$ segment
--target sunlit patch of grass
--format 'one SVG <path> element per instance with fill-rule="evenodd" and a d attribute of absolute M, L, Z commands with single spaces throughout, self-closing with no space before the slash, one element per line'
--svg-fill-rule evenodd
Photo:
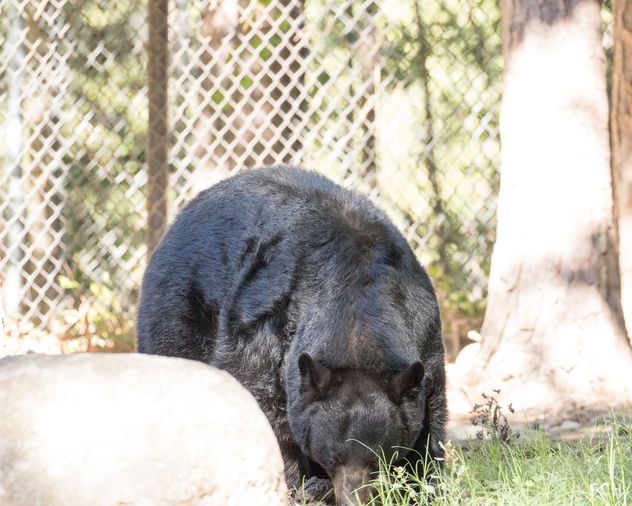
<path fill-rule="evenodd" d="M 544 431 L 537 431 L 528 440 L 518 437 L 503 440 L 496 438 L 473 440 L 469 446 L 461 449 L 447 444 L 445 466 L 441 469 L 429 458 L 420 458 L 416 470 L 396 464 L 398 454 L 388 459 L 380 457 L 380 469 L 372 483 L 373 497 L 365 506 L 480 505 L 598 505 L 621 506 L 632 505 L 632 419 L 613 419 L 607 425 L 608 431 L 595 431 L 594 436 L 577 441 L 552 441 Z"/>
<path fill-rule="evenodd" d="M 433 463 L 425 460 L 420 468 L 412 471 L 386 460 L 381 461 L 379 478 L 374 481 L 374 497 L 367 505 L 373 506 L 436 505 L 479 505 L 484 504 L 521 505 L 623 505 L 632 504 L 632 423 L 613 420 L 605 437 L 572 442 L 552 441 L 544 433 L 525 442 L 518 438 L 508 444 L 497 440 L 474 441 L 470 448 L 463 449 L 447 446 L 447 464 L 443 470 L 435 469 Z M 423 479 L 430 472 L 431 479 Z"/>

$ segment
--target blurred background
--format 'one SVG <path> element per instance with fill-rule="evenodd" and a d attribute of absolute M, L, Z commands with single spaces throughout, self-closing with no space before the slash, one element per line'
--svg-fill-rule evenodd
<path fill-rule="evenodd" d="M 258 0 L 170 0 L 166 11 L 163 2 L 134 0 L 0 0 L 0 291 L 3 320 L 0 356 L 25 351 L 131 350 L 134 346 L 133 324 L 140 281 L 149 253 L 176 212 L 201 189 L 240 170 L 276 163 L 298 164 L 368 194 L 396 223 L 433 279 L 441 301 L 445 339 L 451 359 L 466 344 L 468 331 L 481 328 L 493 242 L 500 163 L 499 124 L 502 65 L 499 4 L 494 0 Z M 611 60 L 611 15 L 609 2 L 602 3 L 605 55 Z"/>

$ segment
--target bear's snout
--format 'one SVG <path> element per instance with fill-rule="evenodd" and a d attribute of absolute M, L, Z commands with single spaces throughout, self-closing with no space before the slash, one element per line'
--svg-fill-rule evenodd
<path fill-rule="evenodd" d="M 371 493 L 371 486 L 369 485 L 370 471 L 368 467 L 355 466 L 351 465 L 342 465 L 335 468 L 333 480 L 334 492 L 337 506 L 356 506 L 369 500 Z"/>

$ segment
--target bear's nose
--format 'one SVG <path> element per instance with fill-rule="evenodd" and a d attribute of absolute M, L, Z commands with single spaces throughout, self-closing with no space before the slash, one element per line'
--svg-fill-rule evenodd
<path fill-rule="evenodd" d="M 371 487 L 369 484 L 370 471 L 369 467 L 349 465 L 341 465 L 336 468 L 334 474 L 333 481 L 336 504 L 340 506 L 356 506 L 369 500 L 371 493 Z"/>

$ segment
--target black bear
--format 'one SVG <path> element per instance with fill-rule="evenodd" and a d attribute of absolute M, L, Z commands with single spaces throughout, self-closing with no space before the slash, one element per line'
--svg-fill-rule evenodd
<path fill-rule="evenodd" d="M 182 210 L 152 256 L 143 281 L 137 327 L 139 352 L 196 359 L 230 372 L 254 395 L 273 427 L 283 454 L 288 485 L 300 487 L 301 479 L 332 479 L 337 503 L 350 504 L 352 491 L 366 484 L 377 465 L 377 454 L 414 462 L 427 456 L 442 461 L 446 418 L 444 350 L 440 330 L 440 315 L 431 282 L 406 242 L 388 218 L 365 197 L 342 188 L 318 174 L 291 167 L 271 167 L 243 172 L 201 193 Z"/>

